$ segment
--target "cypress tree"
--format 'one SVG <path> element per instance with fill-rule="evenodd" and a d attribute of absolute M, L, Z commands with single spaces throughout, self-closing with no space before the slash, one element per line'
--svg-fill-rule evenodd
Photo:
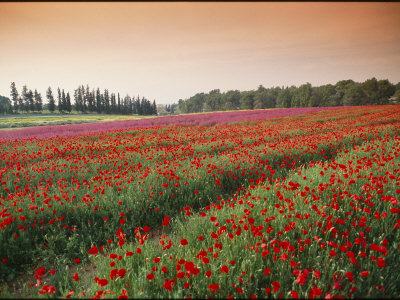
<path fill-rule="evenodd" d="M 40 93 L 38 93 L 37 89 L 35 89 L 34 94 L 35 110 L 40 112 L 41 111 L 42 111 L 43 106 L 42 97 Z"/>
<path fill-rule="evenodd" d="M 58 109 L 60 113 L 62 111 L 62 107 L 61 94 L 60 88 L 58 86 Z"/>
<path fill-rule="evenodd" d="M 14 111 L 17 112 L 18 112 L 19 107 L 18 102 L 19 95 L 14 81 L 13 83 L 12 81 L 11 86 L 11 96 L 13 103 L 14 107 Z"/>
<path fill-rule="evenodd" d="M 66 111 L 70 113 L 72 111 L 72 107 L 71 103 L 70 96 L 69 92 L 67 92 L 66 99 L 66 108 L 65 106 Z"/>
<path fill-rule="evenodd" d="M 49 106 L 49 111 L 53 113 L 55 110 L 55 102 L 52 92 L 51 87 L 49 87 L 47 91 L 47 92 L 46 96 L 49 102 L 48 108 Z"/>

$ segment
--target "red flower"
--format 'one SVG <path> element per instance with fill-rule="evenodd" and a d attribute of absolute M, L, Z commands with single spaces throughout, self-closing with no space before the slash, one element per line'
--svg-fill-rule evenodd
<path fill-rule="evenodd" d="M 76 258 L 74 261 L 74 263 L 79 264 L 81 262 L 79 258 Z"/>
<path fill-rule="evenodd" d="M 72 290 L 67 294 L 66 298 L 69 298 L 74 294 L 74 290 Z"/>
<path fill-rule="evenodd" d="M 161 270 L 164 274 L 165 273 L 169 270 L 165 267 L 162 267 Z"/>
<path fill-rule="evenodd" d="M 110 275 L 109 276 L 111 280 L 115 280 L 113 279 L 117 276 L 118 270 L 119 269 L 114 268 L 116 269 L 112 269 L 110 272 Z"/>
<path fill-rule="evenodd" d="M 298 299 L 299 297 L 297 292 L 295 291 L 290 291 L 291 295 L 293 299 Z"/>
<path fill-rule="evenodd" d="M 126 272 L 126 270 L 124 269 L 119 269 L 118 274 L 118 275 L 121 279 L 125 276 Z"/>
<path fill-rule="evenodd" d="M 157 257 L 152 260 L 156 263 L 159 263 L 161 259 L 159 258 L 161 257 Z"/>
<path fill-rule="evenodd" d="M 125 255 L 127 256 L 131 256 L 135 254 L 134 253 L 129 251 L 128 253 L 127 251 Z"/>
<path fill-rule="evenodd" d="M 154 278 L 154 274 L 152 273 L 148 273 L 150 274 L 146 274 L 148 275 L 146 276 L 149 281 L 152 281 Z"/>
<path fill-rule="evenodd" d="M 220 286 L 217 284 L 210 284 L 208 287 L 208 289 L 211 289 L 211 292 L 215 292 L 216 290 L 220 289 Z"/>
<path fill-rule="evenodd" d="M 314 287 L 310 290 L 309 294 L 309 298 L 313 299 L 322 295 L 322 293 L 321 289 L 317 288 L 318 287 Z"/>
<path fill-rule="evenodd" d="M 92 248 L 87 252 L 90 254 L 96 255 L 98 253 L 98 249 L 94 246 L 92 246 Z"/>
<path fill-rule="evenodd" d="M 42 288 L 42 290 L 37 293 L 42 294 L 54 294 L 55 292 L 56 291 L 54 286 L 46 285 L 45 284 Z"/>
<path fill-rule="evenodd" d="M 172 291 L 173 285 L 174 287 L 174 283 L 176 280 L 174 279 L 170 279 L 172 280 L 165 280 L 165 284 L 164 282 L 163 287 L 167 290 Z"/>
<path fill-rule="evenodd" d="M 162 226 L 168 226 L 169 224 L 170 217 L 168 216 L 166 216 L 163 221 Z"/>
<path fill-rule="evenodd" d="M 97 277 L 96 276 L 95 281 L 96 283 L 102 287 L 103 287 L 108 284 L 108 280 L 106 279 L 100 279 Z"/>
<path fill-rule="evenodd" d="M 273 292 L 275 293 L 280 289 L 280 285 L 279 282 L 275 281 L 271 283 L 273 287 Z"/>
<path fill-rule="evenodd" d="M 363 277 L 368 277 L 369 275 L 369 271 L 362 271 L 360 275 Z"/>
<path fill-rule="evenodd" d="M 146 227 L 143 227 L 143 231 L 146 232 L 150 231 L 150 228 L 148 226 L 144 226 Z"/>
<path fill-rule="evenodd" d="M 269 269 L 271 268 L 266 268 L 264 271 L 264 275 L 268 275 L 266 276 L 270 275 L 271 270 Z"/>
<path fill-rule="evenodd" d="M 205 273 L 207 277 L 210 277 L 212 275 L 212 271 L 211 270 L 207 270 L 209 271 L 205 271 L 207 272 Z"/>
<path fill-rule="evenodd" d="M 128 299 L 129 294 L 128 293 L 126 289 L 122 289 L 121 294 L 122 295 L 118 296 L 118 299 Z"/>
<path fill-rule="evenodd" d="M 50 270 L 51 275 L 54 275 L 56 272 L 56 270 Z"/>
<path fill-rule="evenodd" d="M 181 245 L 183 246 L 188 245 L 188 241 L 185 239 L 181 239 L 180 242 Z"/>
<path fill-rule="evenodd" d="M 73 277 L 72 275 L 72 280 L 80 281 L 79 280 L 79 278 L 78 273 L 75 273 Z"/>
<path fill-rule="evenodd" d="M 346 272 L 345 275 L 350 283 L 351 282 L 353 281 L 353 273 L 351 272 Z"/>
<path fill-rule="evenodd" d="M 223 273 L 228 273 L 229 271 L 228 267 L 225 265 L 224 265 L 220 268 L 220 272 Z"/>
<path fill-rule="evenodd" d="M 386 266 L 385 260 L 383 258 L 379 257 L 377 260 L 377 264 L 379 268 L 382 268 Z"/>

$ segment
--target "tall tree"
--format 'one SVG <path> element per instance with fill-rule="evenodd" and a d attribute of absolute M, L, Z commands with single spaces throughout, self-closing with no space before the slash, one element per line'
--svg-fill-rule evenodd
<path fill-rule="evenodd" d="M 19 107 L 18 106 L 18 100 L 19 96 L 18 91 L 16 87 L 15 82 L 12 82 L 11 85 L 11 96 L 13 103 L 14 107 L 14 111 L 17 112 L 18 112 Z"/>
<path fill-rule="evenodd" d="M 67 92 L 66 99 L 66 106 L 65 108 L 67 112 L 71 112 L 72 110 L 72 108 L 70 96 L 69 92 Z"/>
<path fill-rule="evenodd" d="M 46 96 L 49 102 L 48 106 L 49 110 L 49 111 L 53 113 L 55 110 L 55 99 L 54 99 L 51 87 L 50 86 L 47 90 Z"/>
<path fill-rule="evenodd" d="M 74 90 L 74 105 L 76 110 L 78 111 L 82 111 L 82 95 L 80 87 L 79 88 Z"/>
<path fill-rule="evenodd" d="M 111 98 L 109 99 L 111 99 L 110 103 L 111 109 L 110 108 L 111 113 L 115 114 L 117 112 L 116 103 L 116 97 L 114 93 L 111 93 Z"/>
<path fill-rule="evenodd" d="M 120 95 L 118 92 L 118 97 L 117 112 L 120 113 L 121 113 L 121 102 Z"/>
<path fill-rule="evenodd" d="M 152 113 L 153 115 L 157 115 L 157 106 L 155 100 L 154 98 L 152 108 Z"/>
<path fill-rule="evenodd" d="M 29 109 L 30 111 L 34 111 L 35 109 L 34 101 L 34 97 L 33 93 L 31 89 L 30 88 L 27 94 L 28 101 L 29 105 Z"/>
<path fill-rule="evenodd" d="M 102 109 L 101 96 L 100 90 L 101 89 L 97 88 L 96 93 L 96 109 L 97 113 L 101 113 Z"/>
<path fill-rule="evenodd" d="M 30 106 L 28 93 L 28 89 L 26 85 L 24 85 L 22 89 L 21 98 L 22 96 L 22 103 L 20 103 L 20 107 L 27 112 L 29 111 Z"/>
<path fill-rule="evenodd" d="M 43 104 L 42 97 L 40 93 L 38 93 L 37 89 L 35 89 L 34 94 L 35 110 L 40 112 L 41 111 L 42 111 Z"/>
<path fill-rule="evenodd" d="M 109 93 L 107 89 L 105 89 L 104 92 L 104 112 L 108 114 L 110 113 L 110 100 Z"/>
<path fill-rule="evenodd" d="M 84 111 L 89 110 L 90 106 L 90 89 L 88 84 L 86 87 L 86 90 L 84 94 L 84 101 L 83 103 Z"/>
<path fill-rule="evenodd" d="M 59 87 L 58 88 L 58 109 L 60 113 L 62 110 L 62 104 L 61 91 Z"/>
<path fill-rule="evenodd" d="M 60 110 L 65 111 L 66 111 L 67 104 L 66 101 L 67 103 L 65 92 L 63 88 L 62 93 L 62 102 L 61 100 L 62 105 L 62 109 Z"/>

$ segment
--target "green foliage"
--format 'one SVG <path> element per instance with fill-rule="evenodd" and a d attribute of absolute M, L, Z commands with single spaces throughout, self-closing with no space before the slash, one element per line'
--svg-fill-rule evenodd
<path fill-rule="evenodd" d="M 242 109 L 250 110 L 255 109 L 278 108 L 305 107 L 313 107 L 369 105 L 388 104 L 390 99 L 399 89 L 399 83 L 395 86 L 387 80 L 379 80 L 372 78 L 362 83 L 358 83 L 351 80 L 343 80 L 339 81 L 334 85 L 330 84 L 314 87 L 309 82 L 298 87 L 294 86 L 283 88 L 276 87 L 266 88 L 260 85 L 257 90 L 244 91 L 230 90 L 224 93 L 220 93 L 219 89 L 213 90 L 208 93 L 199 93 L 185 100 L 180 99 L 177 105 L 181 113 L 194 113 L 206 111 L 220 111 Z M 400 95 L 398 91 L 396 95 Z"/>

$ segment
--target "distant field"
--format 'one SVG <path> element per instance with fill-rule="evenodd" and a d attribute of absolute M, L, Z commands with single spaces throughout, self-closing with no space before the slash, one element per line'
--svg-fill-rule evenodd
<path fill-rule="evenodd" d="M 155 116 L 139 116 L 135 115 L 131 116 L 125 115 L 124 116 L 118 115 L 20 115 L 18 116 L 4 116 L 0 117 L 0 129 L 4 129 L 30 127 L 50 125 L 59 125 L 76 124 L 98 122 L 104 121 L 121 120 L 139 119 L 151 117 Z"/>

